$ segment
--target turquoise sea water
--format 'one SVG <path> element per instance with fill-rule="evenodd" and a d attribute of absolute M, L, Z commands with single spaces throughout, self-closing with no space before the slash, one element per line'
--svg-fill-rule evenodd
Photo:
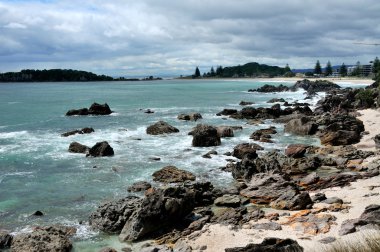
<path fill-rule="evenodd" d="M 0 84 L 0 228 L 19 232 L 35 225 L 58 223 L 78 227 L 77 241 L 95 244 L 104 238 L 87 226 L 86 222 L 91 212 L 102 202 L 127 195 L 127 187 L 137 181 L 145 180 L 151 182 L 151 173 L 167 165 L 172 165 L 194 172 L 199 179 L 211 180 L 215 185 L 226 185 L 232 181 L 231 175 L 218 169 L 226 164 L 226 157 L 222 154 L 233 149 L 237 143 L 250 142 L 249 135 L 255 130 L 272 125 L 270 120 L 259 126 L 248 125 L 245 121 L 216 116 L 216 113 L 225 108 L 241 109 L 240 100 L 256 102 L 253 106 L 260 107 L 274 105 L 265 102 L 272 98 L 284 98 L 290 102 L 301 101 L 305 96 L 303 91 L 272 94 L 248 93 L 247 89 L 256 88 L 265 84 L 294 84 L 290 82 L 262 82 L 251 80 L 234 81 L 224 80 L 165 80 L 150 82 L 107 82 L 85 83 L 22 83 Z M 222 146 L 206 148 L 195 148 L 191 146 L 192 137 L 187 134 L 198 123 L 205 123 L 215 125 L 242 125 L 244 130 L 235 132 L 236 137 L 222 140 Z M 90 146 L 106 139 L 115 150 L 115 157 L 97 158 L 88 158 L 80 154 L 72 154 L 67 151 L 69 144 L 74 141 Z M 73 108 L 89 107 L 93 102 L 108 103 L 114 113 L 109 116 L 96 116 L 64 117 L 66 111 Z M 319 143 L 315 139 L 296 137 L 282 133 L 283 125 L 277 125 L 279 133 L 274 138 L 275 144 L 259 143 L 267 149 L 282 149 L 291 142 Z M 166 121 L 179 129 L 181 133 L 162 136 L 150 136 L 145 133 L 146 127 L 159 120 Z M 177 114 L 189 112 L 200 112 L 204 118 L 197 122 L 177 121 Z M 93 127 L 96 132 L 88 135 L 77 135 L 64 138 L 59 134 L 84 127 Z M 219 154 L 210 159 L 200 157 L 211 150 L 216 150 Z M 29 216 L 36 210 L 42 211 L 46 215 L 38 218 Z M 145 109 L 152 109 L 155 114 L 144 114 Z M 151 161 L 149 157 L 160 157 L 162 161 Z M 85 251 L 78 244 L 77 251 Z"/>

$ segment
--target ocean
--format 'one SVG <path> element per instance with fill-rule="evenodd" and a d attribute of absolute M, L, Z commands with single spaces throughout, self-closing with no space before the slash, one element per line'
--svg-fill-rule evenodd
<path fill-rule="evenodd" d="M 279 85 L 291 85 L 295 82 L 274 82 L 251 80 L 173 80 L 125 82 L 53 83 L 0 83 L 0 229 L 11 230 L 16 233 L 26 231 L 37 225 L 62 224 L 76 227 L 78 231 L 75 237 L 75 251 L 91 251 L 115 240 L 117 238 L 102 235 L 88 226 L 87 222 L 90 214 L 100 203 L 128 195 L 127 188 L 135 182 L 142 180 L 152 182 L 152 173 L 168 164 L 193 172 L 199 180 L 211 180 L 215 186 L 226 186 L 233 182 L 231 173 L 223 172 L 218 168 L 225 166 L 228 157 L 222 154 L 232 150 L 235 145 L 245 142 L 253 142 L 248 136 L 256 130 L 272 125 L 277 127 L 278 134 L 274 135 L 274 143 L 260 143 L 266 150 L 283 149 L 290 143 L 320 144 L 317 138 L 297 137 L 283 133 L 283 125 L 273 124 L 269 119 L 258 125 L 250 125 L 245 121 L 215 115 L 225 108 L 241 109 L 239 101 L 252 101 L 254 107 L 269 107 L 274 105 L 266 102 L 272 98 L 283 98 L 290 103 L 294 101 L 315 103 L 323 94 L 313 100 L 304 101 L 305 96 L 304 91 L 265 94 L 246 91 L 266 84 Z M 187 134 L 199 123 L 215 125 L 242 126 L 243 130 L 235 131 L 235 138 L 222 138 L 222 145 L 217 147 L 197 148 L 191 145 L 192 137 Z M 114 157 L 89 158 L 82 154 L 73 154 L 68 152 L 69 144 L 75 141 L 90 146 L 101 141 L 108 141 L 115 151 Z M 70 109 L 88 107 L 94 102 L 108 104 L 114 112 L 108 116 L 82 116 L 66 117 L 65 113 Z M 179 129 L 180 133 L 158 136 L 152 136 L 145 133 L 146 127 L 160 120 L 165 121 Z M 200 112 L 203 118 L 197 122 L 181 121 L 176 118 L 180 113 Z M 61 137 L 62 133 L 91 126 L 96 132 L 89 134 Z M 208 160 L 201 157 L 210 150 L 215 150 L 219 153 Z M 45 215 L 41 217 L 30 216 L 37 210 L 42 211 Z M 155 112 L 151 114 L 143 113 L 147 108 Z M 151 157 L 159 157 L 161 161 L 153 161 Z"/>

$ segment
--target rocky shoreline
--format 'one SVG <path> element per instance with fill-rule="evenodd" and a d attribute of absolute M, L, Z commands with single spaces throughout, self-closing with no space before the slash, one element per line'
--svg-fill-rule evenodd
<path fill-rule="evenodd" d="M 313 112 L 307 104 L 289 104 L 281 100 L 269 108 L 255 108 L 245 101 L 240 111 L 227 108 L 217 114 L 248 122 L 268 119 L 284 124 L 286 132 L 296 135 L 317 135 L 323 146 L 316 146 L 296 144 L 290 145 L 284 150 L 257 153 L 262 149 L 260 142 L 270 143 L 272 135 L 278 133 L 274 127 L 255 131 L 247 141 L 238 145 L 229 153 L 225 153 L 228 163 L 220 169 L 230 172 L 235 180 L 234 187 L 218 188 L 188 172 L 173 166 L 168 166 L 152 174 L 153 180 L 159 182 L 161 186 L 153 188 L 148 182 L 140 182 L 131 188 L 133 195 L 100 205 L 89 217 L 89 223 L 95 230 L 118 235 L 121 242 L 149 241 L 138 251 L 224 251 L 283 251 L 287 250 L 302 251 L 303 239 L 316 240 L 320 235 L 323 243 L 333 242 L 342 236 L 368 228 L 379 228 L 380 206 L 372 204 L 379 200 L 376 184 L 367 198 L 371 199 L 359 215 L 350 220 L 341 216 L 355 208 L 352 203 L 326 192 L 332 188 L 341 187 L 349 188 L 356 180 L 378 178 L 380 163 L 376 158 L 377 151 L 359 150 L 353 145 L 359 143 L 366 129 L 362 121 L 357 119 L 359 109 L 375 108 L 378 104 L 379 92 L 375 83 L 366 89 L 341 89 L 333 83 L 303 80 L 289 88 L 284 86 L 266 86 L 252 92 L 281 92 L 303 88 L 309 98 L 320 92 L 327 92 L 326 97 L 318 102 Z M 60 226 L 37 227 L 30 234 L 20 234 L 13 237 L 7 232 L 0 233 L 0 249 L 11 247 L 11 251 L 70 251 L 72 247 L 70 239 L 76 230 Z M 193 138 L 192 145 L 199 147 L 219 146 L 223 137 L 233 137 L 234 127 L 198 124 L 190 133 Z M 248 230 L 267 234 L 253 244 L 248 238 L 239 249 L 225 240 L 236 238 L 219 236 L 215 227 L 222 227 L 222 232 L 237 235 Z M 91 148 L 76 143 L 69 149 L 95 157 L 115 155 L 106 141 L 97 144 Z M 108 115 L 112 112 L 107 104 L 101 105 L 94 103 L 89 109 L 71 110 L 66 115 Z M 155 135 L 176 133 L 180 131 L 162 120 L 147 128 L 147 134 Z M 295 237 L 292 233 L 287 237 L 268 238 L 283 230 L 289 230 L 302 235 Z M 189 115 L 179 115 L 178 120 L 202 120 L 202 115 L 194 113 Z M 92 133 L 84 128 L 62 135 Z M 327 236 L 332 229 L 339 229 L 339 235 Z M 124 251 L 132 251 L 126 242 Z M 203 157 L 210 158 L 213 153 L 208 152 Z M 100 251 L 117 251 L 110 248 L 105 248 Z M 237 159 L 228 159 L 230 155 Z"/>

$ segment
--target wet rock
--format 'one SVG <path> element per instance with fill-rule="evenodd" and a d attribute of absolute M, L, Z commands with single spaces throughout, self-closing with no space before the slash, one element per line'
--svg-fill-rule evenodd
<path fill-rule="evenodd" d="M 236 207 L 240 206 L 241 202 L 240 197 L 236 195 L 230 195 L 226 194 L 216 199 L 214 202 L 216 206 Z"/>
<path fill-rule="evenodd" d="M 144 113 L 148 114 L 152 114 L 155 112 L 150 109 L 148 109 L 144 111 Z"/>
<path fill-rule="evenodd" d="M 219 136 L 216 128 L 211 126 L 207 125 L 198 124 L 192 132 L 193 137 L 192 144 L 195 147 L 202 147 L 217 146 L 221 144 L 220 136 Z"/>
<path fill-rule="evenodd" d="M 84 115 L 89 115 L 88 109 L 87 108 L 83 108 L 81 109 L 75 109 L 69 110 L 66 114 L 66 116 Z"/>
<path fill-rule="evenodd" d="M 264 238 L 263 242 L 260 244 L 249 244 L 245 247 L 228 248 L 224 250 L 226 251 L 224 252 L 285 252 L 289 251 L 296 252 L 301 252 L 305 250 L 295 241 L 290 239 L 268 238 Z"/>
<path fill-rule="evenodd" d="M 264 148 L 257 144 L 253 143 L 241 143 L 243 144 L 238 144 L 238 145 L 234 147 L 233 153 L 232 155 L 237 158 L 242 159 L 243 159 L 243 157 L 249 154 L 251 158 L 256 156 L 257 157 L 256 151 L 259 150 L 263 150 Z"/>
<path fill-rule="evenodd" d="M 266 102 L 269 103 L 273 103 L 282 102 L 286 102 L 284 98 L 274 98 Z"/>
<path fill-rule="evenodd" d="M 154 182 L 155 181 L 156 181 L 164 183 L 177 183 L 187 181 L 187 180 L 194 181 L 196 178 L 192 173 L 184 170 L 178 169 L 177 167 L 173 166 L 167 166 L 157 171 L 152 174 Z"/>
<path fill-rule="evenodd" d="M 88 111 L 89 114 L 92 115 L 108 115 L 112 113 L 112 112 L 108 104 L 107 103 L 103 104 L 93 103 L 90 107 Z"/>
<path fill-rule="evenodd" d="M 51 226 L 47 227 L 38 227 L 30 233 L 19 234 L 15 236 L 12 241 L 11 250 L 14 252 L 26 252 L 24 251 L 33 252 L 47 251 L 68 252 L 72 250 L 72 244 L 68 238 L 75 233 L 75 229 L 70 228 L 61 226 Z"/>
<path fill-rule="evenodd" d="M 296 134 L 297 135 L 311 135 L 315 134 L 319 126 L 312 122 L 311 121 L 308 117 L 300 117 L 302 118 L 294 119 L 290 120 L 289 122 L 285 124 L 284 131 L 288 133 Z"/>
<path fill-rule="evenodd" d="M 89 149 L 89 151 L 88 155 L 94 157 L 112 156 L 114 155 L 114 151 L 112 147 L 109 145 L 107 141 L 102 141 L 104 142 L 99 142 L 95 144 L 92 148 Z"/>
<path fill-rule="evenodd" d="M 326 233 L 330 231 L 331 226 L 335 224 L 336 217 L 330 214 L 320 213 L 314 213 L 309 210 L 303 210 L 289 217 L 287 217 L 288 221 L 283 223 L 284 225 L 288 225 L 296 231 L 302 232 L 306 234 L 313 235 L 321 234 L 322 233 Z"/>
<path fill-rule="evenodd" d="M 312 81 L 305 79 L 303 80 L 298 81 L 290 88 L 293 92 L 294 91 L 300 88 L 304 89 L 308 94 L 312 94 L 316 92 L 324 92 L 341 88 L 340 86 L 332 82 L 325 80 L 320 80 Z"/>
<path fill-rule="evenodd" d="M 205 154 L 201 156 L 204 158 L 210 158 L 208 159 L 212 158 L 211 155 L 215 155 L 219 154 L 215 151 L 210 151 Z"/>
<path fill-rule="evenodd" d="M 109 247 L 106 247 L 101 249 L 97 252 L 116 252 L 118 251 L 113 248 Z"/>
<path fill-rule="evenodd" d="M 95 131 L 94 130 L 93 128 L 85 127 L 87 128 L 83 128 L 80 130 L 76 130 L 68 132 L 61 134 L 62 137 L 66 137 L 77 134 L 89 134 Z"/>
<path fill-rule="evenodd" d="M 7 231 L 4 230 L 0 230 L 0 250 L 3 249 L 9 248 L 11 245 L 12 240 L 13 238 L 11 234 Z"/>
<path fill-rule="evenodd" d="M 266 230 L 271 230 L 275 231 L 282 230 L 282 229 L 281 225 L 275 222 L 269 222 L 265 223 L 261 223 L 253 224 L 251 228 L 253 229 Z"/>
<path fill-rule="evenodd" d="M 120 232 L 124 226 L 126 222 L 130 217 L 135 210 L 141 205 L 142 199 L 134 196 L 130 196 L 117 200 L 105 203 L 99 206 L 96 211 L 91 214 L 89 218 L 89 222 L 91 226 L 104 232 L 112 234 L 116 234 Z"/>
<path fill-rule="evenodd" d="M 77 142 L 72 142 L 69 147 L 68 151 L 72 153 L 82 153 L 87 154 L 89 152 L 90 148 L 87 146 L 81 144 Z"/>
<path fill-rule="evenodd" d="M 232 127 L 226 126 L 218 126 L 220 127 L 216 127 L 217 131 L 217 135 L 218 134 L 220 138 L 230 137 L 234 137 L 234 131 Z"/>
<path fill-rule="evenodd" d="M 276 128 L 272 126 L 273 127 L 262 129 L 260 129 L 254 132 L 250 135 L 250 139 L 252 139 L 256 141 L 260 141 L 264 142 L 268 141 L 269 137 L 270 139 L 272 134 L 276 134 L 278 132 L 274 129 Z"/>
<path fill-rule="evenodd" d="M 265 84 L 265 85 L 257 89 L 251 89 L 247 91 L 250 92 L 260 92 L 267 93 L 278 92 L 282 92 L 289 91 L 289 87 L 285 86 L 281 84 L 277 86 Z"/>
<path fill-rule="evenodd" d="M 145 247 L 140 249 L 139 252 L 173 252 L 173 250 L 166 245 L 153 245 L 155 246 L 151 246 Z"/>
<path fill-rule="evenodd" d="M 120 241 L 135 241 L 155 232 L 166 226 L 170 226 L 181 221 L 186 216 L 194 209 L 195 205 L 194 199 L 195 195 L 194 191 L 188 189 L 183 187 L 171 187 L 164 189 L 159 189 L 153 190 L 143 199 L 139 209 L 134 212 L 128 219 L 124 226 L 122 231 L 119 236 Z"/>
<path fill-rule="evenodd" d="M 306 152 L 306 150 L 308 146 L 301 144 L 290 144 L 285 150 L 285 155 L 289 157 L 295 158 L 299 158 L 303 157 Z"/>
<path fill-rule="evenodd" d="M 36 211 L 31 215 L 34 216 L 43 216 L 44 215 L 43 212 L 42 212 L 38 210 Z"/>
<path fill-rule="evenodd" d="M 246 101 L 242 101 L 238 104 L 241 106 L 245 106 L 254 104 L 254 102 Z"/>
<path fill-rule="evenodd" d="M 181 120 L 190 121 L 196 121 L 200 119 L 202 119 L 202 115 L 199 113 L 191 113 L 189 114 L 182 114 L 178 115 L 177 119 Z"/>
<path fill-rule="evenodd" d="M 152 135 L 168 134 L 175 133 L 179 132 L 180 131 L 176 128 L 163 121 L 160 121 L 150 126 L 146 129 L 146 133 Z"/>
<path fill-rule="evenodd" d="M 145 181 L 134 182 L 130 187 L 127 188 L 128 193 L 129 192 L 139 192 L 144 191 L 152 187 L 151 184 Z"/>
<path fill-rule="evenodd" d="M 224 109 L 224 110 L 216 114 L 217 116 L 221 116 L 223 115 L 227 116 L 232 115 L 237 113 L 237 110 L 235 109 Z"/>

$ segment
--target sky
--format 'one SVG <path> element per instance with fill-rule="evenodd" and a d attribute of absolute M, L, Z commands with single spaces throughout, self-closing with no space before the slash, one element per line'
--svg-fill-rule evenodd
<path fill-rule="evenodd" d="M 110 1 L 98 0 L 0 0 L 0 72 L 17 71 L 24 69 L 48 69 L 55 68 L 83 70 L 114 76 L 168 76 L 191 75 L 198 65 L 202 73 L 209 70 L 213 66 L 230 66 L 252 62 L 285 67 L 287 63 L 292 69 L 313 68 L 318 59 L 324 67 L 329 60 L 332 65 L 354 64 L 359 60 L 363 65 L 380 55 L 380 46 L 355 43 L 380 43 L 380 0 L 327 0 L 323 1 L 307 0 L 141 0 L 114 0 Z"/>

